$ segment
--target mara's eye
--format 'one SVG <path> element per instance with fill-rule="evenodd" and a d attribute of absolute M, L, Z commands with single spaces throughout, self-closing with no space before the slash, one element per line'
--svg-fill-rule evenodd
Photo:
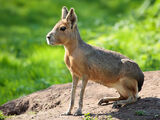
<path fill-rule="evenodd" d="M 65 31 L 67 29 L 65 28 L 67 27 L 64 26 L 60 27 L 60 29 L 61 31 Z"/>

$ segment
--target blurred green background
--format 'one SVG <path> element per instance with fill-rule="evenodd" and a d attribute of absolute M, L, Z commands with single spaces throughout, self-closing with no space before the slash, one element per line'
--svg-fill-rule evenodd
<path fill-rule="evenodd" d="M 71 76 L 64 63 L 63 57 L 64 55 L 64 50 L 62 46 L 58 46 L 54 47 L 48 46 L 45 39 L 46 35 L 53 27 L 61 17 L 61 10 L 62 6 L 73 7 L 75 8 L 78 18 L 78 24 L 82 39 L 88 43 L 94 45 L 119 52 L 131 58 L 139 64 L 143 71 L 160 70 L 160 0 L 88 0 L 29 0 L 31 1 L 23 0 L 0 0 L 0 105 L 12 99 L 23 96 L 38 90 L 46 88 L 54 84 L 59 84 L 71 82 Z"/>

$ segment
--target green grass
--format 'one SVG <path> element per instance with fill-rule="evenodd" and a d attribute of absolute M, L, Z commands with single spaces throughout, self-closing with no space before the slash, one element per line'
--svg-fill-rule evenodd
<path fill-rule="evenodd" d="M 135 111 L 135 115 L 139 116 L 143 116 L 146 115 L 146 112 L 142 110 L 137 110 L 139 111 Z"/>
<path fill-rule="evenodd" d="M 90 113 L 86 113 L 85 115 L 84 113 L 84 117 L 83 120 L 98 120 L 98 118 L 96 117 L 92 117 Z"/>
<path fill-rule="evenodd" d="M 38 90 L 46 88 L 54 84 L 59 84 L 71 82 L 71 76 L 64 63 L 63 57 L 64 55 L 64 50 L 62 46 L 52 47 L 47 45 L 45 38 L 46 35 L 60 18 L 62 6 L 73 7 L 75 8 L 78 18 L 78 24 L 83 40 L 93 45 L 120 52 L 134 60 L 139 64 L 143 71 L 156 70 L 160 69 L 160 18 L 160 0 L 149 2 L 151 0 L 134 0 L 136 1 L 128 0 L 116 0 L 112 1 L 100 0 L 92 0 L 92 2 L 88 0 L 81 0 L 81 2 L 77 0 L 34 0 L 30 1 L 22 0 L 0 0 L 1 7 L 0 8 L 0 105 L 8 101 L 28 94 Z"/>
<path fill-rule="evenodd" d="M 3 115 L 2 111 L 0 111 L 0 120 L 4 120 L 4 119 L 8 117 L 4 115 Z"/>
<path fill-rule="evenodd" d="M 96 116 L 92 116 L 91 113 L 86 113 L 85 115 L 84 113 L 84 117 L 83 120 L 98 120 L 97 114 Z M 105 120 L 112 120 L 112 116 L 110 115 L 106 115 L 105 118 Z"/>

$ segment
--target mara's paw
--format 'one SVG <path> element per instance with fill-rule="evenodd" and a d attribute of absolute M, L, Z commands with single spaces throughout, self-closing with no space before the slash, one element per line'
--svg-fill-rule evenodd
<path fill-rule="evenodd" d="M 64 116 L 71 115 L 71 112 L 67 111 L 67 112 L 60 115 Z"/>
<path fill-rule="evenodd" d="M 82 111 L 79 109 L 78 108 L 74 115 L 77 116 L 78 116 L 82 115 Z"/>
<path fill-rule="evenodd" d="M 120 108 L 122 105 L 118 103 L 118 101 L 116 101 L 115 103 L 114 101 L 112 108 Z"/>
<path fill-rule="evenodd" d="M 98 105 L 103 106 L 104 105 L 108 105 L 109 101 L 108 101 L 103 98 L 99 100 Z"/>
<path fill-rule="evenodd" d="M 137 100 L 140 100 L 142 98 L 139 96 L 138 95 Z"/>

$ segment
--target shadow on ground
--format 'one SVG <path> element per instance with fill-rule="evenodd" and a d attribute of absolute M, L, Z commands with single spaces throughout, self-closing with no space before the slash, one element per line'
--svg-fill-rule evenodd
<path fill-rule="evenodd" d="M 125 119 L 128 120 L 128 119 L 131 120 L 143 120 L 141 119 L 150 120 L 160 120 L 160 98 L 148 97 L 149 98 L 144 98 L 137 101 L 136 103 L 128 105 L 127 105 L 119 108 L 118 107 L 116 112 L 105 113 L 97 114 L 92 114 L 91 112 L 90 116 L 94 117 L 98 116 L 96 117 L 103 116 L 107 116 L 111 115 L 112 117 L 125 120 Z"/>

